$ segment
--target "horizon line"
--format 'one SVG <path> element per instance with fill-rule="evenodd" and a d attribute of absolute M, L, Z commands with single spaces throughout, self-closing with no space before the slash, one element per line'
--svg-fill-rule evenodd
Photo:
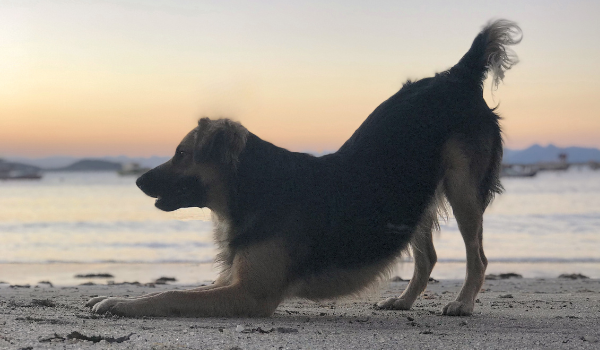
<path fill-rule="evenodd" d="M 0 154 L 0 159 L 20 158 L 35 159 L 60 158 L 87 158 L 91 159 L 98 158 L 117 158 L 121 157 L 130 158 L 141 158 L 145 159 L 154 158 L 161 158 L 170 157 L 173 155 L 156 155 L 156 154 L 148 156 L 119 154 L 121 155 L 100 155 L 96 156 L 92 155 L 80 155 L 82 156 L 72 155 L 58 154 L 43 156 L 10 155 L 4 155 Z M 600 147 L 582 146 L 572 145 L 563 147 L 550 143 L 544 145 L 539 143 L 534 143 L 524 148 L 519 148 L 519 149 L 507 147 L 503 147 L 504 150 L 519 151 L 523 151 L 535 146 L 544 147 L 542 148 L 554 147 L 562 149 L 571 148 L 593 149 L 600 150 Z M 313 154 L 314 155 L 323 155 L 336 152 L 338 150 L 326 150 L 322 151 L 308 150 L 302 150 L 300 151 L 293 151 L 293 152 Z"/>

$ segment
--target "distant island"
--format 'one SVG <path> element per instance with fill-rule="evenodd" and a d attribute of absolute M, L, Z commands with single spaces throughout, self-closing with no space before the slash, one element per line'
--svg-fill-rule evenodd
<path fill-rule="evenodd" d="M 134 162 L 128 162 L 122 163 L 109 161 L 98 159 L 84 159 L 75 161 L 67 166 L 43 168 L 21 162 L 7 161 L 0 159 L 0 179 L 35 178 L 41 178 L 41 172 L 117 172 L 121 175 L 140 175 L 148 170 L 148 167 L 143 167 Z"/>
<path fill-rule="evenodd" d="M 600 162 L 600 150 L 595 148 L 573 147 L 567 147 L 563 148 L 557 147 L 551 144 L 545 147 L 536 144 L 522 150 L 517 150 L 505 149 L 504 152 L 503 163 L 508 164 L 531 164 L 553 162 L 558 161 L 562 154 L 564 155 L 569 163 L 577 163 Z"/>
<path fill-rule="evenodd" d="M 80 157 L 58 156 L 38 158 L 14 157 L 6 157 L 4 161 L 14 163 L 25 164 L 36 167 L 44 171 L 117 171 L 122 169 L 123 165 L 136 164 L 140 167 L 145 168 L 153 168 L 167 161 L 171 157 L 161 157 L 159 156 L 145 157 L 110 156 L 102 157 Z"/>
<path fill-rule="evenodd" d="M 141 168 L 153 168 L 169 160 L 168 156 L 137 157 L 117 156 L 112 156 L 93 158 L 83 158 L 59 156 L 40 158 L 10 157 L 4 158 L 5 163 L 10 162 L 20 169 L 29 170 L 52 171 L 120 171 L 132 164 L 136 164 Z M 579 163 L 600 162 L 600 150 L 596 148 L 572 147 L 561 148 L 551 144 L 545 147 L 536 144 L 521 150 L 504 148 L 503 164 L 512 164 L 531 165 L 541 163 L 557 162 L 562 153 L 569 163 Z M 319 156 L 325 153 L 307 152 Z"/>
<path fill-rule="evenodd" d="M 91 159 L 84 159 L 74 162 L 74 163 L 64 167 L 57 168 L 43 169 L 46 171 L 58 171 L 62 172 L 85 171 L 120 171 L 123 166 L 121 163 L 112 162 L 103 160 Z"/>

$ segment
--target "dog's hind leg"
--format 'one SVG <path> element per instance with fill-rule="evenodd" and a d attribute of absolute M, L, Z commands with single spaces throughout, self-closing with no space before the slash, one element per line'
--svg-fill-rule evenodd
<path fill-rule="evenodd" d="M 484 281 L 487 262 L 484 252 L 482 242 L 483 229 L 482 225 L 485 206 L 485 200 L 480 197 L 480 188 L 484 173 L 488 170 L 487 162 L 479 162 L 462 150 L 457 143 L 449 143 L 445 153 L 447 167 L 444 185 L 446 196 L 451 206 L 465 244 L 467 262 L 465 282 L 456 299 L 448 304 L 443 309 L 443 315 L 462 316 L 471 315 L 473 311 L 476 297 Z"/>
<path fill-rule="evenodd" d="M 411 308 L 414 302 L 425 289 L 428 283 L 429 277 L 437 261 L 437 256 L 434 248 L 432 236 L 432 231 L 437 222 L 437 208 L 436 203 L 433 203 L 423 216 L 410 243 L 415 264 L 413 275 L 407 287 L 399 297 L 395 298 L 391 298 L 377 303 L 376 307 L 383 309 L 408 310 Z"/>

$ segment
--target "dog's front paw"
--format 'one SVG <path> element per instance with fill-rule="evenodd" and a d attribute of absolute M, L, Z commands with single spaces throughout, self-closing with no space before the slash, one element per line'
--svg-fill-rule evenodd
<path fill-rule="evenodd" d="M 392 297 L 380 302 L 375 305 L 375 308 L 379 309 L 398 310 L 408 310 L 412 307 L 412 302 L 409 302 L 408 300 L 400 298 L 394 298 Z"/>
<path fill-rule="evenodd" d="M 107 296 L 98 296 L 93 298 L 92 298 L 84 305 L 87 307 L 92 307 L 98 303 L 104 300 L 110 298 Z"/>
<path fill-rule="evenodd" d="M 165 308 L 163 304 L 151 298 L 130 299 L 124 298 L 111 297 L 101 301 L 93 306 L 92 311 L 98 314 L 104 314 L 109 313 L 113 315 L 132 317 L 151 316 L 155 317 L 174 316 L 180 316 L 178 312 L 174 311 L 176 308 L 169 309 Z"/>
<path fill-rule="evenodd" d="M 96 301 L 92 308 L 92 312 L 99 314 L 111 313 L 111 314 L 123 316 L 127 316 L 127 312 L 126 314 L 125 310 L 127 308 L 123 307 L 128 303 L 128 299 L 112 297 L 110 298 L 106 298 Z M 88 303 L 92 303 L 93 299 L 88 302 Z"/>
<path fill-rule="evenodd" d="M 469 304 L 464 302 L 456 301 L 452 301 L 445 306 L 442 311 L 443 315 L 454 316 L 468 316 L 472 315 L 474 307 L 473 303 Z"/>

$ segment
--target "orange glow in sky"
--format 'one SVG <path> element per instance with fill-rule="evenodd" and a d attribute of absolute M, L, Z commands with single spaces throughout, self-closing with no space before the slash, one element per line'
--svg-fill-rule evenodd
<path fill-rule="evenodd" d="M 0 2 L 0 156 L 22 156 L 39 157 L 53 155 L 92 156 L 123 155 L 134 156 L 169 155 L 200 116 L 226 116 L 240 121 L 255 134 L 280 146 L 303 151 L 334 151 L 344 142 L 376 106 L 398 90 L 405 80 L 426 77 L 457 64 L 482 26 L 491 18 L 505 18 L 517 21 L 525 32 L 523 42 L 514 48 L 522 61 L 506 74 L 505 82 L 492 95 L 486 82 L 485 98 L 491 106 L 499 103 L 507 148 L 524 148 L 534 143 L 600 147 L 600 39 L 599 2 L 585 1 L 501 1 L 410 2 L 396 1 L 269 2 L 217 1 L 102 1 L 70 2 L 49 0 L 44 2 L 8 1 Z"/>

